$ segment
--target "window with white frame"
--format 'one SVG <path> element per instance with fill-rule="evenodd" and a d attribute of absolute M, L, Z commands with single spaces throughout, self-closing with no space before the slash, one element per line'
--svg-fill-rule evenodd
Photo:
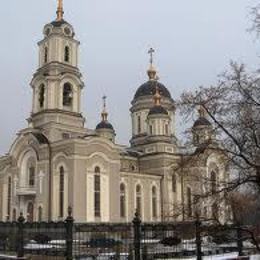
<path fill-rule="evenodd" d="M 35 185 L 35 168 L 34 166 L 30 166 L 28 170 L 29 172 L 29 179 L 28 183 L 29 181 L 29 186 L 32 187 L 36 186 Z"/>
<path fill-rule="evenodd" d="M 64 61 L 66 62 L 70 62 L 70 50 L 69 46 L 65 46 L 64 53 Z"/>
<path fill-rule="evenodd" d="M 157 201 L 157 190 L 155 186 L 153 186 L 152 189 L 152 216 L 155 220 L 158 216 Z"/>
<path fill-rule="evenodd" d="M 7 199 L 7 219 L 10 220 L 11 212 L 11 207 L 12 191 L 12 178 L 10 177 L 8 177 L 8 184 Z"/>
<path fill-rule="evenodd" d="M 188 217 L 192 217 L 192 192 L 190 187 L 187 187 L 187 192 L 186 190 L 187 194 L 187 215 Z"/>
<path fill-rule="evenodd" d="M 120 216 L 121 218 L 125 218 L 126 216 L 126 187 L 124 183 L 121 183 L 120 186 Z"/>
<path fill-rule="evenodd" d="M 95 217 L 101 217 L 101 182 L 100 169 L 99 167 L 95 167 L 94 184 L 94 213 Z"/>
<path fill-rule="evenodd" d="M 136 210 L 140 217 L 142 216 L 142 189 L 140 184 L 139 183 L 136 187 Z"/>
<path fill-rule="evenodd" d="M 65 180 L 65 175 L 64 168 L 62 165 L 59 170 L 59 217 L 62 218 L 64 217 L 64 194 L 65 182 L 64 184 Z"/>

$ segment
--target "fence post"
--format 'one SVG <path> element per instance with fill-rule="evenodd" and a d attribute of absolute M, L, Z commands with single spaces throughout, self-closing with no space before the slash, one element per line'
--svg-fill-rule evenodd
<path fill-rule="evenodd" d="M 195 222 L 195 226 L 196 238 L 196 250 L 197 260 L 202 260 L 202 255 L 201 238 L 201 222 L 198 217 Z"/>
<path fill-rule="evenodd" d="M 24 218 L 22 213 L 20 213 L 20 215 L 18 219 L 18 225 L 17 242 L 17 257 L 20 258 L 24 257 L 24 226 L 25 218 Z"/>
<path fill-rule="evenodd" d="M 238 256 L 243 256 L 243 244 L 242 235 L 240 223 L 237 227 L 236 232 L 237 230 L 237 242 L 238 252 Z"/>
<path fill-rule="evenodd" d="M 72 209 L 70 206 L 68 209 L 68 216 L 65 221 L 66 231 L 66 260 L 72 260 L 73 258 L 73 226 L 74 220 L 72 216 Z"/>
<path fill-rule="evenodd" d="M 139 216 L 139 214 L 136 210 L 135 216 L 133 220 L 134 230 L 134 260 L 141 260 L 141 220 Z"/>

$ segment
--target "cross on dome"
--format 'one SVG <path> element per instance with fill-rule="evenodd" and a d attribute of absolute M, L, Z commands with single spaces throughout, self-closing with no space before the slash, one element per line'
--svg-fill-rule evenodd
<path fill-rule="evenodd" d="M 156 51 L 152 48 L 150 48 L 148 52 L 149 55 L 150 53 L 150 64 L 153 65 L 153 55 L 155 52 Z"/>
<path fill-rule="evenodd" d="M 153 54 L 154 56 L 155 50 L 152 48 L 150 48 L 148 52 L 148 53 L 150 56 L 150 66 L 147 72 L 149 79 L 150 80 L 156 80 L 157 74 L 156 76 L 157 72 L 153 65 L 154 58 Z"/>
<path fill-rule="evenodd" d="M 102 118 L 103 121 L 107 121 L 108 114 L 106 110 L 106 102 L 107 96 L 105 95 L 102 97 L 103 101 L 103 110 L 101 114 Z"/>

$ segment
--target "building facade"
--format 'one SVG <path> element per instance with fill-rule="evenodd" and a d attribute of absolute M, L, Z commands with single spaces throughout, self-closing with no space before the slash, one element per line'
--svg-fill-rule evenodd
<path fill-rule="evenodd" d="M 151 58 L 147 81 L 137 89 L 131 104 L 132 134 L 129 147 L 117 144 L 115 130 L 109 122 L 105 99 L 100 122 L 95 129 L 85 128 L 85 120 L 81 112 L 81 93 L 84 86 L 78 66 L 78 55 L 79 43 L 76 39 L 73 27 L 63 19 L 62 1 L 60 1 L 56 20 L 46 25 L 43 30 L 44 38 L 39 43 L 39 66 L 31 81 L 32 93 L 32 112 L 28 120 L 28 127 L 19 132 L 8 153 L 0 158 L 0 220 L 16 220 L 21 211 L 28 221 L 57 220 L 64 219 L 67 215 L 67 207 L 72 206 L 74 219 L 81 222 L 124 222 L 131 221 L 137 209 L 143 221 L 181 220 L 191 218 L 196 210 L 206 217 L 222 212 L 221 218 L 226 218 L 220 207 L 225 207 L 225 202 L 217 202 L 212 196 L 195 204 L 197 195 L 212 191 L 227 177 L 223 156 L 207 148 L 215 145 L 213 126 L 201 110 L 192 128 L 193 143 L 186 147 L 180 146 L 176 134 L 175 118 L 176 105 L 169 91 L 158 79 L 152 58 L 153 50 L 150 50 Z"/>

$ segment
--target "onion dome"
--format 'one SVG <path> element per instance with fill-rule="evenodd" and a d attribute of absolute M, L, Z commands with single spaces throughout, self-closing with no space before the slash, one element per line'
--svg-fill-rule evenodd
<path fill-rule="evenodd" d="M 157 114 L 161 114 L 168 115 L 168 111 L 163 107 L 162 108 L 161 101 L 161 94 L 160 94 L 158 86 L 156 84 L 156 87 L 154 97 L 154 105 L 150 110 L 148 116 L 151 115 Z"/>
<path fill-rule="evenodd" d="M 200 108 L 198 110 L 199 114 L 199 118 L 195 121 L 193 127 L 200 127 L 207 126 L 211 126 L 211 124 L 208 119 L 207 119 L 205 110 L 204 109 L 201 105 Z"/>
<path fill-rule="evenodd" d="M 109 129 L 114 130 L 113 125 L 112 127 L 112 123 L 111 125 L 108 121 L 102 121 L 96 126 L 96 130 L 101 129 Z"/>
<path fill-rule="evenodd" d="M 134 99 L 141 98 L 139 97 L 150 95 L 154 95 L 156 91 L 156 83 L 158 87 L 160 92 L 163 97 L 166 97 L 171 99 L 171 95 L 169 91 L 162 83 L 158 82 L 157 83 L 153 80 L 150 80 L 140 86 L 137 90 L 135 94 Z"/>
<path fill-rule="evenodd" d="M 193 127 L 204 126 L 209 126 L 212 124 L 205 118 L 199 117 L 194 123 Z"/>
<path fill-rule="evenodd" d="M 135 94 L 134 99 L 136 99 L 143 96 L 151 95 L 155 95 L 156 91 L 156 86 L 159 90 L 160 94 L 164 97 L 170 98 L 171 100 L 171 95 L 167 88 L 161 83 L 158 82 L 157 73 L 156 69 L 153 64 L 153 53 L 155 52 L 154 49 L 151 48 L 148 53 L 150 54 L 150 66 L 147 71 L 147 74 L 149 78 L 149 80 L 140 86 L 137 90 Z"/>
<path fill-rule="evenodd" d="M 103 110 L 101 114 L 102 121 L 96 126 L 96 130 L 104 129 L 108 129 L 114 131 L 114 129 L 111 123 L 109 123 L 107 117 L 108 119 L 108 114 L 106 110 L 106 96 L 104 96 L 103 99 Z"/>

